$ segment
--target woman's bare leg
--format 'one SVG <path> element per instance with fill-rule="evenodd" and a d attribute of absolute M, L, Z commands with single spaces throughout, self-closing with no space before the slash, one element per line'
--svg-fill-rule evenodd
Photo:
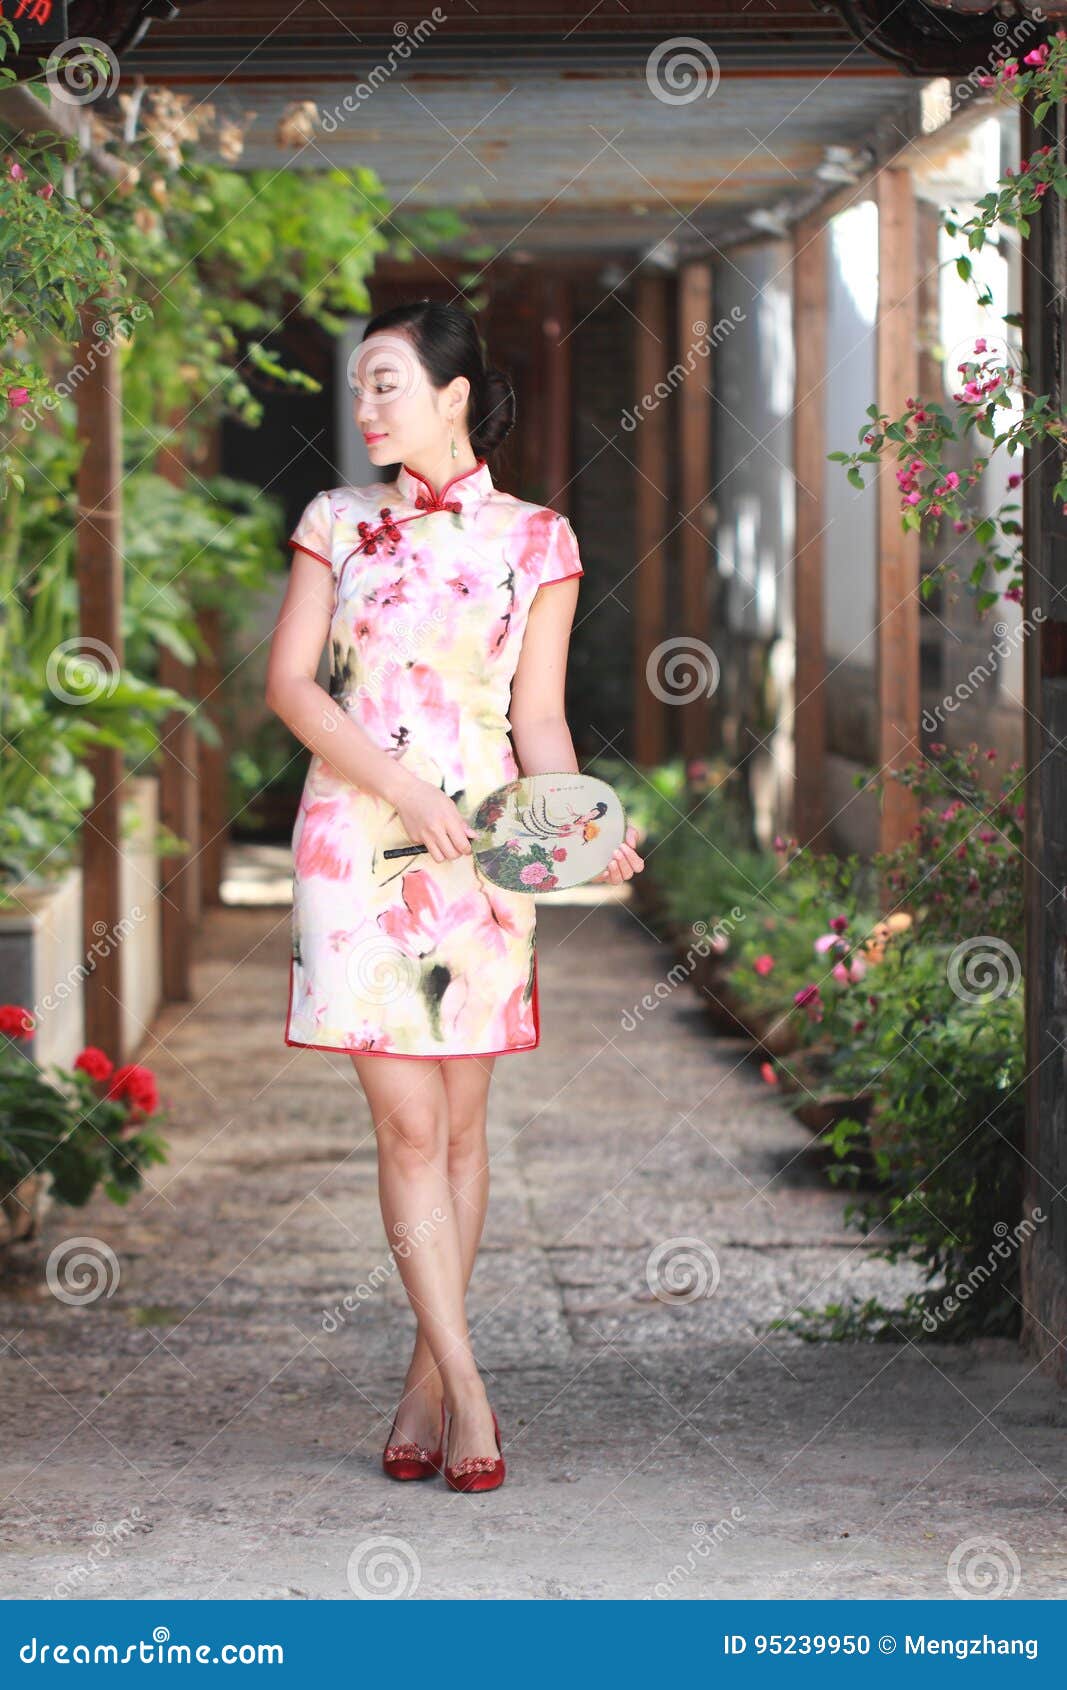
<path fill-rule="evenodd" d="M 460 1207 L 453 1194 L 449 1176 L 449 1096 L 440 1062 L 354 1054 L 351 1058 L 369 1102 L 378 1142 L 379 1195 L 385 1228 L 405 1288 L 439 1375 L 440 1391 L 405 1396 L 397 1415 L 396 1439 L 436 1447 L 440 1428 L 440 1392 L 455 1420 L 451 1456 L 455 1462 L 470 1454 L 494 1452 L 491 1412 L 472 1351 L 464 1306 L 466 1281 L 459 1225 Z M 435 1423 L 428 1423 L 432 1403 Z"/>
<path fill-rule="evenodd" d="M 464 1289 L 469 1285 L 485 1222 L 490 1182 L 486 1129 L 489 1091 L 496 1057 L 452 1058 L 440 1064 L 448 1096 L 449 1118 L 448 1171 L 454 1199 L 460 1242 Z M 443 1387 L 424 1328 L 420 1321 L 404 1390 L 424 1394 L 438 1425 Z M 457 1438 L 461 1429 L 457 1423 L 452 1450 L 453 1459 L 459 1461 Z M 492 1438 L 483 1450 L 462 1452 L 492 1454 L 495 1448 Z"/>

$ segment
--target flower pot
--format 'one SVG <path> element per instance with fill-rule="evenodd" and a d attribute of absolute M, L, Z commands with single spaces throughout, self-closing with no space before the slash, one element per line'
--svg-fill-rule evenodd
<path fill-rule="evenodd" d="M 52 1206 L 51 1179 L 47 1174 L 34 1173 L 27 1176 L 9 1192 L 0 1197 L 0 1250 L 16 1243 L 31 1240 L 38 1235 L 42 1219 Z"/>
<path fill-rule="evenodd" d="M 840 1119 L 851 1118 L 864 1122 L 871 1106 L 871 1094 L 865 1094 L 859 1097 L 833 1094 L 815 1098 L 807 1097 L 793 1108 L 793 1115 L 814 1133 L 820 1133 L 830 1130 Z"/>

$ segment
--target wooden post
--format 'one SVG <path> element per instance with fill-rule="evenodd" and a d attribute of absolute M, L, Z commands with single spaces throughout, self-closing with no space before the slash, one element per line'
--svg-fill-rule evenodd
<path fill-rule="evenodd" d="M 664 656 L 652 656 L 664 638 L 665 604 L 665 538 L 669 515 L 669 410 L 664 400 L 641 414 L 636 426 L 636 572 L 633 596 L 634 646 L 633 757 L 639 767 L 661 762 L 667 754 L 667 697 L 670 688 L 664 684 Z M 668 370 L 668 279 L 657 275 L 639 275 L 636 284 L 636 402 L 652 397 Z"/>
<path fill-rule="evenodd" d="M 548 502 L 563 515 L 569 515 L 572 507 L 570 479 L 572 473 L 571 436 L 572 375 L 570 332 L 572 317 L 571 285 L 559 276 L 549 276 L 544 292 L 541 354 L 545 372 L 545 412 L 544 463 Z"/>
<path fill-rule="evenodd" d="M 1067 517 L 1051 496 L 1059 476 L 1060 454 L 1055 443 L 1044 439 L 1026 450 L 1023 487 L 1024 625 L 1028 630 L 1024 647 L 1025 823 L 1023 854 L 1025 925 L 1026 1062 L 1022 1213 L 1032 1224 L 1021 1245 L 1023 1344 L 1059 1383 L 1067 1383 L 1067 1195 L 1067 1092 L 1064 1085 L 1064 1043 L 1067 1033 L 1063 980 L 1067 931 L 1067 697 Z M 1033 392 L 1050 395 L 1054 414 L 1062 414 L 1067 386 L 1065 350 L 1064 254 L 1067 249 L 1067 208 L 1057 194 L 1048 195 L 1021 246 L 1023 351 Z M 1061 114 L 1054 104 L 1040 126 L 1033 123 L 1030 101 L 1020 111 L 1020 147 L 1027 158 L 1043 143 L 1055 148 L 1062 164 Z"/>
<path fill-rule="evenodd" d="M 889 852 L 909 836 L 919 817 L 916 796 L 889 777 L 889 770 L 914 760 L 920 753 L 919 536 L 902 530 L 895 455 L 886 451 L 877 476 L 877 543 L 876 658 L 878 707 L 878 759 L 884 785 L 880 844 Z M 879 278 L 876 332 L 877 360 L 877 400 L 880 411 L 894 417 L 904 413 L 907 398 L 918 394 L 917 234 L 913 186 L 909 169 L 890 165 L 877 175 Z"/>
<path fill-rule="evenodd" d="M 826 817 L 827 764 L 824 569 L 823 527 L 826 461 L 825 422 L 825 382 L 827 370 L 827 232 L 825 220 L 818 214 L 800 221 L 794 231 L 793 282 L 793 326 L 795 353 L 795 385 L 793 419 L 793 456 L 795 491 L 794 627 L 794 832 L 800 844 L 822 849 Z"/>
<path fill-rule="evenodd" d="M 711 610 L 716 581 L 706 521 L 711 455 L 711 416 L 712 352 L 692 350 L 702 343 L 710 343 L 713 307 L 711 266 L 703 260 L 687 262 L 680 267 L 677 306 L 677 334 L 680 362 L 685 362 L 684 354 L 691 350 L 693 367 L 682 382 L 678 394 L 679 493 L 683 518 L 680 534 L 681 601 L 681 632 L 700 644 L 714 647 Z M 681 707 L 681 748 L 686 757 L 696 756 L 718 747 L 721 742 L 721 718 L 704 689 Z M 711 729 L 712 720 L 720 730 L 713 736 Z"/>
<path fill-rule="evenodd" d="M 188 851 L 161 858 L 163 949 L 163 997 L 168 1001 L 187 1001 L 191 996 L 191 937 L 200 915 L 198 740 L 189 715 L 175 710 L 166 717 L 162 734 L 160 780 L 160 819 L 163 826 L 187 841 Z M 159 661 L 159 681 L 188 697 L 195 688 L 195 671 L 161 646 Z M 186 472 L 177 435 L 171 435 L 172 444 L 162 448 L 156 463 L 157 472 L 177 486 L 183 486 Z M 169 425 L 174 431 L 180 426 L 181 418 L 172 418 Z"/>
<path fill-rule="evenodd" d="M 77 474 L 76 571 L 80 611 L 80 632 L 89 649 L 112 674 L 125 660 L 122 631 L 123 572 L 122 545 L 121 365 L 117 350 L 101 357 L 99 339 L 90 329 L 101 313 L 82 311 L 83 336 L 74 363 L 84 374 L 75 388 L 78 438 L 86 444 Z M 84 818 L 82 833 L 83 906 L 83 938 L 89 971 L 85 986 L 85 1041 L 119 1057 L 122 1037 L 121 945 L 113 938 L 122 915 L 120 871 L 121 810 L 125 773 L 123 748 L 100 747 L 90 755 L 89 766 L 94 782 L 94 803 Z"/>
<path fill-rule="evenodd" d="M 229 833 L 227 772 L 229 751 L 225 737 L 221 689 L 223 682 L 223 644 L 220 612 L 215 609 L 203 609 L 198 616 L 198 625 L 210 652 L 198 658 L 192 680 L 198 705 L 219 732 L 221 742 L 217 747 L 197 740 L 199 812 L 199 885 L 201 906 L 220 906 L 224 859 Z M 219 473 L 220 430 L 216 424 L 209 430 L 193 463 L 196 473 L 206 477 Z"/>

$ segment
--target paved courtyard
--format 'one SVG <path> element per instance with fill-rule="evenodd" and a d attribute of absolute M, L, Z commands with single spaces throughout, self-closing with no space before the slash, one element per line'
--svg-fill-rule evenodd
<path fill-rule="evenodd" d="M 1011 1342 L 963 1348 L 812 1344 L 764 1331 L 773 1315 L 847 1295 L 888 1295 L 902 1281 L 841 1224 L 845 1200 L 817 1170 L 808 1133 L 778 1105 L 740 1044 L 711 1038 L 689 987 L 669 991 L 632 1031 L 627 1013 L 664 978 L 673 958 L 645 932 L 623 896 L 539 907 L 542 1047 L 497 1061 L 492 1093 L 490 1218 L 470 1297 L 471 1323 L 510 1462 L 504 1489 L 478 1498 L 387 1480 L 378 1464 L 408 1356 L 412 1319 L 383 1242 L 370 1118 L 347 1058 L 283 1045 L 290 912 L 277 904 L 209 914 L 199 941 L 195 1003 L 168 1007 L 141 1058 L 158 1071 L 172 1156 L 125 1211 L 99 1198 L 83 1211 L 53 1209 L 0 1292 L 3 1429 L 0 1486 L 6 1596 L 352 1598 L 353 1591 L 432 1598 L 952 1597 L 994 1569 L 994 1588 L 1019 1597 L 1063 1596 L 1067 1399 Z M 103 1241 L 120 1264 L 117 1287 L 82 1307 L 60 1303 L 43 1282 L 47 1251 L 75 1235 Z M 704 1278 L 705 1295 L 669 1294 L 676 1255 Z"/>

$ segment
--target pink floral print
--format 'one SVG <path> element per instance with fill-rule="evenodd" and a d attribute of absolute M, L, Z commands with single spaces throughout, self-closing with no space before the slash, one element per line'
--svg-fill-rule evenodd
<path fill-rule="evenodd" d="M 331 570 L 335 601 L 329 633 L 330 694 L 379 746 L 448 793 L 467 816 L 492 790 L 519 775 L 509 733 L 510 690 L 532 601 L 541 586 L 584 574 L 576 538 L 566 517 L 498 490 L 485 461 L 451 480 L 439 498 L 425 480 L 403 465 L 394 482 L 322 491 L 307 504 L 289 541 Z M 318 753 L 312 755 L 293 831 L 294 901 L 286 1044 L 433 1059 L 534 1049 L 540 1041 L 534 897 L 491 885 L 480 877 L 469 856 L 438 864 L 427 855 L 387 860 L 382 851 L 407 840 L 397 814 L 386 801 L 349 783 Z M 547 888 L 554 878 L 541 871 L 536 884 Z"/>

